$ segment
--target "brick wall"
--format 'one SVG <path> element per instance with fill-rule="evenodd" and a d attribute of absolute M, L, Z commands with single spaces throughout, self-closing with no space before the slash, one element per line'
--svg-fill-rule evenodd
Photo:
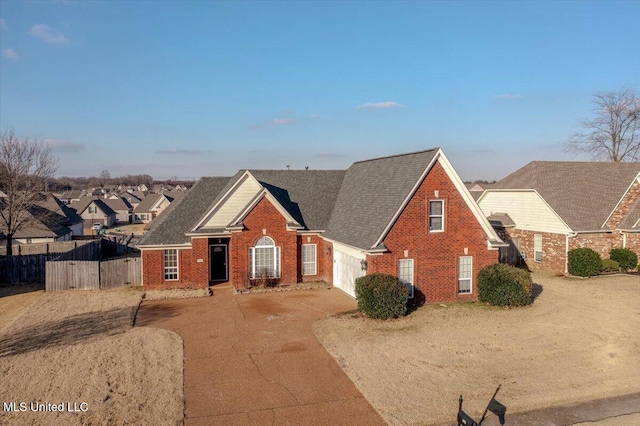
<path fill-rule="evenodd" d="M 526 264 L 531 269 L 543 269 L 560 274 L 565 273 L 566 251 L 566 244 L 565 235 L 549 233 L 519 230 L 512 228 L 507 231 L 511 239 L 516 238 L 520 238 L 520 252 L 526 255 Z M 568 238 L 568 250 L 579 248 L 590 248 L 598 252 L 603 259 L 608 258 L 611 248 L 619 248 L 623 246 L 623 242 L 622 235 L 617 232 L 611 233 L 602 233 L 580 234 L 574 237 Z M 535 262 L 533 250 L 535 233 L 542 235 L 543 251 L 542 262 Z M 627 247 L 638 253 L 640 250 L 640 235 L 636 238 L 631 237 L 627 233 Z"/>
<path fill-rule="evenodd" d="M 566 243 L 565 239 L 565 235 L 561 234 L 550 233 L 522 230 L 511 228 L 506 231 L 511 239 L 518 238 L 520 241 L 520 252 L 526 258 L 525 263 L 531 269 L 543 269 L 563 274 L 565 270 L 565 261 L 566 257 L 565 248 Z M 538 262 L 534 261 L 534 235 L 538 234 L 542 236 L 542 261 Z"/>
<path fill-rule="evenodd" d="M 628 248 L 634 251 L 639 257 L 640 259 L 640 233 L 626 233 L 626 248 Z"/>
<path fill-rule="evenodd" d="M 321 281 L 330 282 L 333 280 L 327 278 L 333 274 L 332 262 L 328 265 L 325 258 L 331 258 L 331 254 L 327 254 L 325 241 L 317 235 L 302 235 L 298 237 L 298 246 L 297 250 L 298 256 L 298 274 L 297 281 L 300 282 Z M 302 244 L 316 244 L 316 275 L 302 275 Z"/>
<path fill-rule="evenodd" d="M 178 280 L 164 280 L 164 250 L 161 249 L 157 250 L 142 250 L 143 285 L 145 289 L 167 289 L 190 288 L 203 288 L 208 286 L 208 282 L 203 284 L 201 281 L 194 281 L 192 278 L 193 265 L 192 258 L 192 249 L 178 249 Z"/>
<path fill-rule="evenodd" d="M 281 253 L 281 276 L 280 283 L 294 284 L 298 282 L 298 266 L 299 262 L 298 249 L 298 240 L 296 231 L 286 231 L 286 220 L 267 198 L 263 198 L 252 210 L 244 220 L 245 230 L 241 232 L 232 234 L 229 248 L 230 260 L 230 281 L 237 288 L 244 288 L 249 283 L 249 249 L 254 246 L 257 240 L 264 235 L 268 236 L 274 240 L 275 245 L 280 247 Z M 267 230 L 264 234 L 262 229 Z"/>
<path fill-rule="evenodd" d="M 367 273 L 381 272 L 398 276 L 398 260 L 405 258 L 403 250 L 408 250 L 406 258 L 414 260 L 414 278 L 416 290 L 419 290 L 427 303 L 446 302 L 461 300 L 473 300 L 477 299 L 476 276 L 478 271 L 489 264 L 498 263 L 498 250 L 487 250 L 487 236 L 471 211 L 440 164 L 436 163 L 401 214 L 383 242 L 390 252 L 380 255 L 367 257 L 369 267 Z M 473 256 L 473 281 L 471 294 L 458 294 L 458 257 L 465 255 L 465 247 L 469 256 Z M 445 212 L 444 233 L 430 233 L 428 229 L 428 202 L 431 198 L 444 200 Z M 439 191 L 438 197 L 433 193 Z"/>

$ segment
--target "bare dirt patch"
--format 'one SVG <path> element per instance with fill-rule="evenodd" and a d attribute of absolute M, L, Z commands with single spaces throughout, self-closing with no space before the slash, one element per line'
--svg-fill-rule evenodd
<path fill-rule="evenodd" d="M 181 424 L 183 417 L 183 353 L 181 337 L 169 331 L 151 328 L 132 328 L 133 314 L 139 303 L 141 292 L 128 289 L 103 291 L 73 291 L 42 294 L 27 310 L 0 333 L 0 375 L 2 382 L 0 389 L 0 401 L 27 403 L 27 412 L 0 412 L 0 424 Z M 58 404 L 80 404 L 84 402 L 88 411 L 82 412 L 31 411 L 31 402 Z"/>
<path fill-rule="evenodd" d="M 476 304 L 467 304 L 424 306 L 404 319 L 382 322 L 351 315 L 345 315 L 323 319 L 314 325 L 315 333 L 363 394 L 389 424 L 439 424 L 451 421 L 457 410 L 458 395 L 465 394 L 465 411 L 478 418 L 497 385 L 503 384 L 498 398 L 511 413 L 593 399 L 629 394 L 640 391 L 640 287 L 639 277 L 622 276 L 577 280 L 534 274 L 534 279 L 542 291 L 532 306 L 518 309 L 499 309 Z"/>
<path fill-rule="evenodd" d="M 40 284 L 21 284 L 17 285 L 0 286 L 0 332 L 11 324 L 19 317 L 34 303 L 44 294 L 44 285 Z"/>

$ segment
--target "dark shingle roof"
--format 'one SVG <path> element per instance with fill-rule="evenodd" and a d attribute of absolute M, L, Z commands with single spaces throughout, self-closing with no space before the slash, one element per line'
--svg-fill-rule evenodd
<path fill-rule="evenodd" d="M 143 212 L 149 212 L 153 206 L 162 196 L 162 194 L 150 193 L 135 207 L 134 212 L 138 213 Z"/>
<path fill-rule="evenodd" d="M 591 231 L 600 229 L 634 179 L 640 172 L 640 163 L 571 162 L 535 161 L 530 163 L 493 185 L 491 189 L 535 189 L 573 231 Z"/>
<path fill-rule="evenodd" d="M 141 238 L 138 245 L 182 244 L 190 242 L 190 238 L 185 235 L 206 212 L 211 206 L 213 197 L 217 198 L 230 181 L 230 177 L 203 177 L 187 192 L 184 197 L 170 204 L 165 210 L 155 221 L 154 227 Z"/>
<path fill-rule="evenodd" d="M 346 172 L 326 231 L 322 236 L 362 249 L 370 249 L 381 235 L 438 151 L 438 147 L 424 151 L 363 161 L 354 163 Z"/>
<path fill-rule="evenodd" d="M 514 227 L 515 223 L 509 215 L 505 213 L 494 213 L 487 217 L 487 219 L 493 227 Z"/>
<path fill-rule="evenodd" d="M 105 204 L 109 206 L 112 210 L 117 211 L 127 210 L 127 211 L 131 208 L 129 204 L 124 200 L 120 198 L 107 198 L 103 200 Z"/>
<path fill-rule="evenodd" d="M 259 181 L 261 185 L 269 191 L 296 221 L 310 230 L 326 230 L 345 172 L 341 170 L 250 170 L 251 174 Z"/>

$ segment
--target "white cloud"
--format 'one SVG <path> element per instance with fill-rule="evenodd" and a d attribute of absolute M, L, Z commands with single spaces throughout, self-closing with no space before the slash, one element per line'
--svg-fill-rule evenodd
<path fill-rule="evenodd" d="M 60 44 L 66 43 L 70 40 L 59 31 L 45 24 L 36 24 L 29 30 L 28 34 L 33 37 L 38 38 L 47 43 Z"/>
<path fill-rule="evenodd" d="M 518 100 L 523 98 L 524 97 L 519 94 L 501 94 L 503 95 L 499 95 L 495 96 L 496 99 L 507 100 Z"/>
<path fill-rule="evenodd" d="M 395 102 L 387 101 L 385 102 L 367 103 L 360 105 L 356 107 L 357 110 L 366 109 L 373 109 L 394 108 L 402 108 L 405 106 L 403 105 Z"/>
<path fill-rule="evenodd" d="M 6 57 L 12 59 L 17 59 L 19 56 L 16 51 L 10 48 L 8 48 L 3 50 L 2 49 L 2 54 Z"/>
<path fill-rule="evenodd" d="M 271 124 L 280 125 L 292 124 L 296 120 L 290 117 L 283 117 L 281 118 L 276 118 L 272 120 L 271 119 Z"/>
<path fill-rule="evenodd" d="M 318 114 L 312 114 L 308 117 L 311 119 L 319 119 L 322 117 Z"/>
<path fill-rule="evenodd" d="M 200 155 L 205 154 L 210 152 L 212 152 L 208 150 L 186 149 L 163 149 L 161 150 L 157 150 L 156 152 L 157 154 L 182 155 Z"/>
<path fill-rule="evenodd" d="M 83 144 L 69 141 L 61 140 L 49 139 L 45 139 L 44 142 L 50 147 L 53 152 L 72 153 L 80 152 L 85 150 L 86 146 Z"/>

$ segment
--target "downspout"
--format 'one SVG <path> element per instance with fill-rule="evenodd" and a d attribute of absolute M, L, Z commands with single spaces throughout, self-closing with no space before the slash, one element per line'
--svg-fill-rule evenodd
<path fill-rule="evenodd" d="M 623 250 L 625 247 L 626 249 L 627 233 L 622 231 L 623 230 L 618 230 L 618 231 L 622 236 L 622 246 Z"/>
<path fill-rule="evenodd" d="M 569 243 L 569 238 L 573 238 L 577 236 L 577 232 L 571 232 L 571 233 L 565 235 L 565 269 L 564 273 L 568 275 L 568 255 L 569 247 L 568 249 Z"/>

